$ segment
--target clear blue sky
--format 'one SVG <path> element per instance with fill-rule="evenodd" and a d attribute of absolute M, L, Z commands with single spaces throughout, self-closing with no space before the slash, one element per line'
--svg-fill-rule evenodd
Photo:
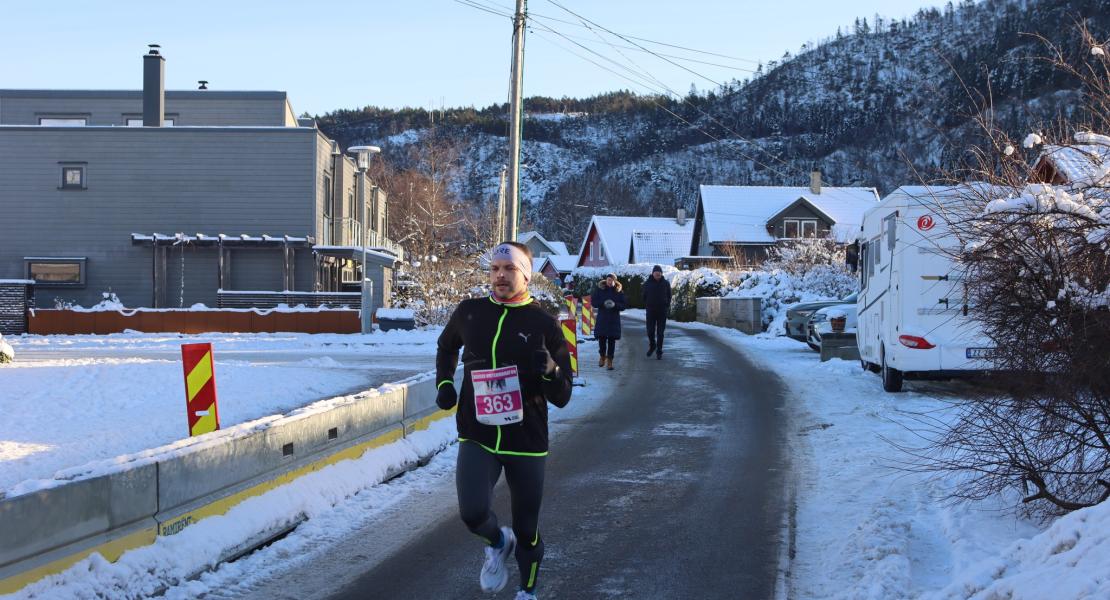
<path fill-rule="evenodd" d="M 239 0 L 167 2 L 56 0 L 52 2 L 8 2 L 0 45 L 0 88 L 141 89 L 141 57 L 148 43 L 160 43 L 167 60 L 167 89 L 193 89 L 201 78 L 219 90 L 281 90 L 289 92 L 295 111 L 319 114 L 338 108 L 423 106 L 485 106 L 507 98 L 511 47 L 511 20 L 448 0 L 378 0 L 350 3 Z M 942 6 L 937 0 L 810 0 L 769 2 L 742 0 L 557 0 L 564 6 L 615 32 L 726 55 L 727 59 L 645 44 L 652 49 L 733 67 L 682 63 L 713 81 L 743 79 L 756 60 L 769 61 L 835 33 L 838 25 L 849 29 L 856 17 L 907 17 L 923 6 Z M 581 97 L 618 89 L 648 91 L 576 57 L 556 44 L 589 55 L 566 39 L 542 30 L 542 23 L 625 65 L 627 60 L 585 28 L 553 20 L 578 21 L 548 0 L 529 0 L 529 12 L 536 14 L 536 25 L 526 39 L 525 95 Z M 686 94 L 692 82 L 703 91 L 714 84 L 640 51 L 621 49 L 626 57 L 676 91 Z M 472 0 L 496 11 L 511 12 L 514 0 Z"/>

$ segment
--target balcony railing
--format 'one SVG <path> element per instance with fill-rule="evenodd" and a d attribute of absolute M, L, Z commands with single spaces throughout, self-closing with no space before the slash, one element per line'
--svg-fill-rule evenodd
<path fill-rule="evenodd" d="M 352 246 L 359 247 L 363 246 L 364 230 L 362 224 L 359 220 L 351 218 L 338 218 L 334 219 L 325 219 L 325 229 L 323 239 L 323 245 Z M 371 249 L 377 248 L 382 249 L 396 256 L 399 260 L 403 260 L 403 249 L 397 244 L 380 232 L 372 230 L 365 230 L 365 245 Z"/>

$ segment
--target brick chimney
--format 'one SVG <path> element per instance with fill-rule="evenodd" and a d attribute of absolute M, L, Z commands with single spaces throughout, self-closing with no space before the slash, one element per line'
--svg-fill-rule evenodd
<path fill-rule="evenodd" d="M 150 44 L 148 54 L 144 55 L 143 100 L 143 127 L 160 127 L 164 126 L 165 106 L 165 88 L 164 84 L 165 68 L 165 60 L 160 53 L 158 44 Z"/>

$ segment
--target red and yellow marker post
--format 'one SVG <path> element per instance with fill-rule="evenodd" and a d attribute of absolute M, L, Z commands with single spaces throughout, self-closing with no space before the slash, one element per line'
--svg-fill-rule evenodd
<path fill-rule="evenodd" d="M 590 338 L 594 336 L 593 329 L 594 331 L 595 318 L 589 296 L 582 299 L 582 307 L 581 330 L 584 338 Z"/>
<path fill-rule="evenodd" d="M 569 315 L 569 319 L 573 320 L 577 320 L 577 299 L 572 295 L 565 295 L 565 301 L 567 309 Z"/>
<path fill-rule="evenodd" d="M 567 344 L 568 351 L 570 355 L 570 362 L 573 374 L 572 377 L 578 377 L 577 333 L 576 330 L 576 321 L 573 319 L 565 319 L 560 321 L 563 334 Z"/>
<path fill-rule="evenodd" d="M 192 437 L 220 429 L 219 423 L 212 348 L 211 343 L 199 343 L 181 345 L 185 384 L 189 432 Z"/>

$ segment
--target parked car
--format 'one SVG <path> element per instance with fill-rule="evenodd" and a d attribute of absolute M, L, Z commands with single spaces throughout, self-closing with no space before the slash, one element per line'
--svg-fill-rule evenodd
<path fill-rule="evenodd" d="M 834 313 L 841 313 L 846 317 L 845 332 L 855 331 L 857 327 L 857 306 L 854 302 L 838 304 L 820 309 L 813 314 L 807 324 L 807 345 L 815 351 L 821 352 L 821 335 L 833 331 L 829 320 Z"/>
<path fill-rule="evenodd" d="M 798 341 L 807 342 L 808 336 L 807 324 L 809 320 L 816 311 L 825 307 L 848 303 L 855 303 L 857 294 L 853 294 L 843 299 L 830 301 L 800 303 L 788 308 L 785 326 L 787 336 Z"/>

